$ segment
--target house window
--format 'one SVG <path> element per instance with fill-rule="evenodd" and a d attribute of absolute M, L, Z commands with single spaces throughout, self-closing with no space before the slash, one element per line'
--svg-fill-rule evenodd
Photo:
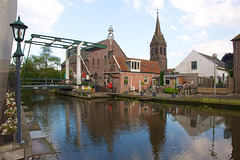
<path fill-rule="evenodd" d="M 146 76 L 144 78 L 144 83 L 147 84 L 149 83 L 149 78 L 150 77 Z"/>
<path fill-rule="evenodd" d="M 154 48 L 151 48 L 151 54 L 154 54 Z"/>
<path fill-rule="evenodd" d="M 95 80 L 98 79 L 98 74 L 96 73 L 94 73 L 94 78 Z"/>
<path fill-rule="evenodd" d="M 111 64 L 109 64 L 108 67 L 109 71 L 111 68 Z"/>
<path fill-rule="evenodd" d="M 170 84 L 170 80 L 168 78 L 166 81 L 166 85 L 169 85 Z"/>
<path fill-rule="evenodd" d="M 92 66 L 94 67 L 95 63 L 95 59 L 93 58 Z"/>
<path fill-rule="evenodd" d="M 112 52 L 110 50 L 108 53 L 108 59 L 110 59 Z"/>
<path fill-rule="evenodd" d="M 192 70 L 196 70 L 197 68 L 197 61 L 192 61 L 191 64 L 191 68 Z"/>
<path fill-rule="evenodd" d="M 116 65 L 114 64 L 113 64 L 113 68 L 114 70 Z"/>
<path fill-rule="evenodd" d="M 128 85 L 129 83 L 129 79 L 126 75 L 126 77 L 124 77 L 124 85 Z"/>
<path fill-rule="evenodd" d="M 98 58 L 97 63 L 98 68 L 100 65 L 100 60 Z"/>
<path fill-rule="evenodd" d="M 108 85 L 110 81 L 110 77 L 108 76 L 106 76 L 106 85 Z"/>
<path fill-rule="evenodd" d="M 158 52 L 158 47 L 156 47 L 155 50 L 155 54 L 159 53 Z"/>
<path fill-rule="evenodd" d="M 166 53 L 166 48 L 163 48 L 163 55 L 167 54 Z"/>
<path fill-rule="evenodd" d="M 107 56 L 105 54 L 104 59 L 104 66 L 106 66 L 107 62 Z"/>

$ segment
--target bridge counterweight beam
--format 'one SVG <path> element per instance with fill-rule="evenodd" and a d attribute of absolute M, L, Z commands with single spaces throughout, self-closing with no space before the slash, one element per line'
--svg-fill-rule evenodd
<path fill-rule="evenodd" d="M 69 49 L 72 47 L 70 46 L 66 51 L 66 57 L 65 70 L 65 75 L 66 83 L 69 84 L 69 63 L 68 50 Z"/>
<path fill-rule="evenodd" d="M 77 84 L 80 85 L 81 83 L 81 58 L 80 60 L 81 56 L 81 47 L 83 46 L 84 42 L 82 41 L 77 47 Z"/>

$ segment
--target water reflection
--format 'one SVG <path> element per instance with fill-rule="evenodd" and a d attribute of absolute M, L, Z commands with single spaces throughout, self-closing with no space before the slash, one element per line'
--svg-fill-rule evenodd
<path fill-rule="evenodd" d="M 58 154 L 53 157 L 57 159 L 238 159 L 240 151 L 240 126 L 240 113 L 235 111 L 227 114 L 223 111 L 192 109 L 186 107 L 169 105 L 163 104 L 161 105 L 123 101 L 115 101 L 105 100 L 91 101 L 61 96 L 42 94 L 32 94 L 33 98 L 27 98 L 26 103 L 35 114 L 32 120 L 38 121 L 42 129 L 43 134 L 47 136 L 48 140 L 53 143 L 53 147 L 57 150 Z"/>

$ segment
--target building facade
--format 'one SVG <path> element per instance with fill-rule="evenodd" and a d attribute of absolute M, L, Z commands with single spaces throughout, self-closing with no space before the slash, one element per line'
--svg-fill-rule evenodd
<path fill-rule="evenodd" d="M 216 83 L 217 83 L 221 80 L 222 82 L 226 81 L 226 76 L 227 78 L 228 74 L 225 70 L 225 63 L 218 59 L 217 58 L 215 59 L 212 57 L 198 52 L 194 50 L 174 69 L 180 74 L 190 74 L 197 73 L 198 75 L 198 85 L 202 84 L 204 79 L 207 78 L 213 78 L 214 76 L 214 64 L 216 64 Z"/>
<path fill-rule="evenodd" d="M 150 61 L 156 61 L 158 62 L 161 69 L 163 71 L 166 73 L 167 71 L 167 46 L 166 42 L 164 38 L 164 36 L 161 31 L 160 26 L 158 15 L 157 13 L 157 18 L 155 32 L 153 36 L 152 40 L 150 44 Z"/>
<path fill-rule="evenodd" d="M 233 52 L 234 50 L 233 57 L 233 67 L 234 83 L 234 88 L 235 94 L 240 94 L 240 34 L 238 35 L 232 39 L 233 45 Z"/>
<path fill-rule="evenodd" d="M 152 86 L 155 86 L 156 81 L 155 83 L 154 77 L 159 76 L 160 70 L 160 68 L 158 62 L 154 61 L 130 58 L 125 58 L 112 56 L 112 57 L 107 64 L 107 66 L 105 69 L 105 85 L 109 87 L 109 83 L 111 83 L 112 88 L 116 88 L 116 92 L 118 93 L 122 93 L 125 91 L 144 91 Z M 111 91 L 111 88 L 107 90 Z"/>

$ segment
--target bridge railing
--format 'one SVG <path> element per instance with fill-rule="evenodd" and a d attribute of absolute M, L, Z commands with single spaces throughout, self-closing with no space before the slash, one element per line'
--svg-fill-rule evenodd
<path fill-rule="evenodd" d="M 76 79 L 61 79 L 45 78 L 23 78 L 25 79 L 21 79 L 21 85 L 76 85 Z"/>

